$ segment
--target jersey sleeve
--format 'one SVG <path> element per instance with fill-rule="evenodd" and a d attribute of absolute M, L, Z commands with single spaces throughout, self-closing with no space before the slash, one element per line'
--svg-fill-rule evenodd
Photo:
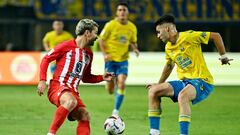
<path fill-rule="evenodd" d="M 104 40 L 106 40 L 110 34 L 111 32 L 111 25 L 109 21 L 108 24 L 107 22 L 103 29 L 101 33 L 100 34 L 100 38 Z"/>
<path fill-rule="evenodd" d="M 210 32 L 196 31 L 195 34 L 195 36 L 200 43 L 204 44 L 208 44 L 208 43 L 210 36 Z"/>
<path fill-rule="evenodd" d="M 166 51 L 166 56 L 165 57 L 167 65 L 168 64 L 173 64 L 174 62 L 170 57 L 168 53 Z"/>
<path fill-rule="evenodd" d="M 132 43 L 136 43 L 137 41 L 137 29 L 135 25 L 134 26 L 132 29 L 133 30 L 133 34 L 130 40 Z"/>
<path fill-rule="evenodd" d="M 93 55 L 91 52 L 91 59 L 89 65 L 87 66 L 83 76 L 82 81 L 85 83 L 97 83 L 103 81 L 103 76 L 101 75 L 95 75 L 91 74 L 91 69 L 93 57 Z"/>
<path fill-rule="evenodd" d="M 47 78 L 47 71 L 50 61 L 51 63 L 54 59 L 55 60 L 60 57 L 64 54 L 64 44 L 61 44 L 57 46 L 51 50 L 45 55 L 41 61 L 40 68 L 40 80 L 45 80 L 46 82 Z"/>
<path fill-rule="evenodd" d="M 46 33 L 46 34 L 43 39 L 43 41 L 42 39 L 43 43 L 48 43 L 49 41 L 49 33 Z"/>

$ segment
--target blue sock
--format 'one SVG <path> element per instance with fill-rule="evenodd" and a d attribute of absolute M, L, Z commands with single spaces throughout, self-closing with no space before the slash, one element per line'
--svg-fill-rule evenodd
<path fill-rule="evenodd" d="M 149 120 L 150 126 L 150 133 L 152 129 L 157 130 L 159 131 L 160 129 L 160 114 L 161 114 L 160 110 L 156 109 L 158 110 L 149 110 L 148 113 Z"/>
<path fill-rule="evenodd" d="M 120 107 L 124 98 L 124 90 L 122 90 L 118 89 L 116 95 L 115 104 L 115 108 L 113 109 L 119 110 Z"/>
<path fill-rule="evenodd" d="M 183 135 L 188 135 L 188 133 L 190 122 L 190 116 L 186 115 L 181 115 L 179 116 L 179 120 L 180 134 Z"/>

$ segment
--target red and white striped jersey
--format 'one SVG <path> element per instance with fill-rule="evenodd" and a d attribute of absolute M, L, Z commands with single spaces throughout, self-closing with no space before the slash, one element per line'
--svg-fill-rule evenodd
<path fill-rule="evenodd" d="M 92 51 L 88 48 L 79 48 L 76 43 L 75 40 L 69 40 L 58 45 L 47 54 L 44 57 L 41 62 L 40 67 L 40 80 L 47 80 L 47 69 L 49 65 L 50 62 L 56 60 L 56 69 L 52 80 L 57 81 L 62 85 L 67 87 L 72 88 L 77 92 L 78 92 L 78 86 L 81 80 L 86 83 L 97 83 L 103 81 L 103 79 L 102 75 L 92 75 L 91 72 L 91 67 L 92 63 L 93 55 Z"/>

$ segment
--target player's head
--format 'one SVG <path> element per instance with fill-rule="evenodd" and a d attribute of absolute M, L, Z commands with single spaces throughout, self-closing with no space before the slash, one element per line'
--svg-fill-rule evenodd
<path fill-rule="evenodd" d="M 156 33 L 157 31 L 157 37 L 163 41 L 164 42 L 166 42 L 170 40 L 171 36 L 172 34 L 173 36 L 173 33 L 177 32 L 176 30 L 175 19 L 173 15 L 167 14 L 165 15 L 164 15 L 158 19 L 155 23 Z"/>
<path fill-rule="evenodd" d="M 116 15 L 119 20 L 127 20 L 128 18 L 129 11 L 128 10 L 128 4 L 124 2 L 119 2 L 121 3 L 117 3 L 116 8 Z"/>
<path fill-rule="evenodd" d="M 59 20 L 55 20 L 52 24 L 53 30 L 58 34 L 60 34 L 63 30 L 64 25 L 63 21 Z"/>
<path fill-rule="evenodd" d="M 99 25 L 94 21 L 90 19 L 83 19 L 79 21 L 76 27 L 76 28 L 75 32 L 77 36 L 84 36 L 86 38 L 87 42 L 87 44 L 91 46 L 92 44 L 93 46 L 94 42 L 97 38 L 98 29 Z"/>

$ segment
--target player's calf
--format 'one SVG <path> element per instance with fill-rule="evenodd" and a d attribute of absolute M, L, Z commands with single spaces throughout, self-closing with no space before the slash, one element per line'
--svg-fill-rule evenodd
<path fill-rule="evenodd" d="M 79 108 L 75 108 L 68 116 L 68 120 L 73 121 L 77 120 L 78 121 L 89 121 L 90 120 L 90 116 L 88 111 L 84 108 L 82 107 L 77 107 Z"/>

